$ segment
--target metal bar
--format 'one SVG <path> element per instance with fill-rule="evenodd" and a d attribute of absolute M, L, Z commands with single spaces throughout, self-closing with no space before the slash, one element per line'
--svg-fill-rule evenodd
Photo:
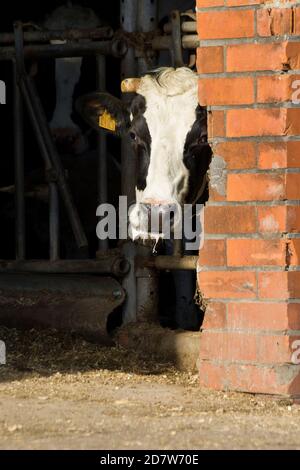
<path fill-rule="evenodd" d="M 146 267 L 140 273 L 136 272 L 136 288 L 137 292 L 136 311 L 136 321 L 147 321 L 152 323 L 158 321 L 158 274 L 156 270 Z M 146 33 L 153 30 L 157 27 L 157 0 L 139 0 L 138 7 L 138 31 L 141 32 Z M 143 76 L 147 71 L 149 67 L 147 61 L 143 58 L 138 58 L 138 75 Z M 142 256 L 150 257 L 152 251 L 149 247 L 138 245 L 136 248 L 137 257 Z"/>
<path fill-rule="evenodd" d="M 106 134 L 101 132 L 98 136 L 97 148 L 98 156 L 98 175 L 97 179 L 98 189 L 98 205 L 103 204 L 108 202 L 107 187 L 108 189 L 107 152 L 107 147 Z M 106 60 L 105 56 L 101 55 L 96 57 L 97 71 L 97 86 L 98 90 L 102 92 L 106 90 Z M 109 244 L 108 239 L 104 240 L 98 240 L 98 246 L 99 250 L 105 251 L 109 248 Z"/>
<path fill-rule="evenodd" d="M 182 50 L 181 29 L 181 19 L 180 14 L 178 10 L 174 10 L 171 14 L 172 32 L 172 56 L 174 60 L 174 66 L 176 67 L 180 67 L 184 65 Z"/>
<path fill-rule="evenodd" d="M 164 50 L 168 50 L 172 48 L 172 37 L 167 35 L 165 36 L 158 36 L 153 39 L 150 44 L 153 49 L 153 50 L 157 50 L 159 51 Z M 184 49 L 196 49 L 199 45 L 199 39 L 197 35 L 185 35 L 181 37 L 182 43 L 183 50 Z"/>
<path fill-rule="evenodd" d="M 181 31 L 184 33 L 196 33 L 197 31 L 197 23 L 194 21 L 186 21 L 181 24 Z M 164 32 L 167 34 L 171 34 L 172 32 L 172 23 L 166 23 L 164 26 Z"/>
<path fill-rule="evenodd" d="M 57 185 L 55 182 L 50 182 L 49 185 L 49 230 L 50 248 L 49 252 L 50 260 L 53 261 L 57 260 L 60 256 L 59 227 L 60 226 L 59 221 L 59 197 Z"/>
<path fill-rule="evenodd" d="M 60 30 L 56 30 L 48 31 L 50 30 L 32 31 L 24 32 L 24 43 L 41 42 L 47 42 L 53 40 L 74 40 L 72 41 L 83 39 L 110 39 L 113 35 L 113 29 L 110 27 L 100 27 L 102 28 L 88 29 L 76 29 Z M 14 44 L 15 39 L 14 37 L 14 33 L 0 33 L 0 44 Z"/>
<path fill-rule="evenodd" d="M 182 47 L 185 49 L 196 49 L 198 46 L 199 48 L 199 39 L 198 35 L 185 35 L 183 36 L 182 37 Z"/>
<path fill-rule="evenodd" d="M 183 240 L 181 239 L 174 239 L 173 242 L 173 256 L 178 257 L 183 256 Z"/>
<path fill-rule="evenodd" d="M 23 126 L 23 110 L 22 99 L 18 81 L 18 73 L 16 64 L 14 60 L 13 65 L 14 89 L 14 152 L 15 174 L 15 229 L 16 251 L 16 259 L 20 260 L 25 259 L 26 245 L 25 211 L 24 182 L 24 149 Z"/>
<path fill-rule="evenodd" d="M 8 261 L 4 260 L 0 262 L 0 272 L 3 273 L 38 273 L 61 274 L 109 274 L 118 277 L 126 275 L 130 268 L 129 262 L 124 257 L 115 255 L 111 255 L 95 260 L 58 260 L 54 261 L 44 260 Z"/>
<path fill-rule="evenodd" d="M 157 256 L 155 257 L 138 257 L 136 260 L 136 265 L 141 268 L 149 267 L 150 268 L 154 268 L 160 270 L 196 270 L 199 257 L 197 256 L 185 256 L 181 257 L 175 256 Z"/>
<path fill-rule="evenodd" d="M 65 173 L 58 155 L 50 133 L 49 126 L 37 93 L 35 87 L 34 83 L 31 77 L 24 75 L 21 80 L 22 88 L 22 92 L 26 101 L 32 121 L 38 140 L 41 145 L 42 154 L 45 159 L 46 167 L 50 169 L 54 169 L 55 175 L 53 175 L 57 180 L 58 186 L 67 211 L 76 241 L 79 248 L 84 248 L 88 246 L 88 244 L 76 207 L 74 204 L 72 195 L 65 177 Z"/>
<path fill-rule="evenodd" d="M 133 242 L 127 241 L 122 247 L 124 256 L 131 261 L 131 269 L 129 273 L 124 279 L 122 285 L 127 294 L 123 309 L 123 323 L 125 324 L 136 320 L 137 301 L 136 280 L 134 263 L 136 251 L 136 248 Z M 135 199 L 135 188 L 133 182 L 135 178 L 136 170 L 136 162 L 129 139 L 127 136 L 122 139 L 121 148 L 121 163 L 122 185 L 121 191 L 122 195 L 126 196 L 129 204 L 133 203 Z M 137 16 L 138 0 L 121 0 L 120 5 L 121 26 L 127 32 L 135 32 L 137 28 Z M 136 76 L 137 71 L 135 55 L 135 49 L 129 48 L 121 63 L 121 81 L 125 78 Z M 125 94 L 122 99 L 125 101 L 131 99 Z"/>
<path fill-rule="evenodd" d="M 141 322 L 154 323 L 158 323 L 158 309 L 159 305 L 158 286 L 158 271 L 152 268 L 146 267 L 145 269 L 136 269 L 137 285 L 137 321 Z"/>
<path fill-rule="evenodd" d="M 108 55 L 119 58 L 126 54 L 127 48 L 127 43 L 122 39 L 112 39 L 114 40 L 104 41 L 84 42 L 80 43 L 74 42 L 73 43 L 69 42 L 62 44 L 52 44 L 36 45 L 24 46 L 24 55 L 26 59 L 41 58 L 53 57 L 57 58 L 72 57 L 79 57 L 98 54 L 104 55 Z M 15 48 L 10 46 L 8 47 L 0 47 L 0 60 L 10 60 L 15 58 L 16 53 Z"/>
<path fill-rule="evenodd" d="M 139 0 L 138 5 L 138 33 L 146 33 L 155 30 L 157 27 L 157 0 Z M 139 76 L 145 74 L 151 67 L 143 57 L 138 58 L 138 64 Z"/>
<path fill-rule="evenodd" d="M 32 104 L 30 100 L 28 92 L 23 80 L 20 80 L 20 87 L 28 113 L 34 129 L 37 140 L 41 153 L 43 159 L 44 159 L 46 170 L 50 171 L 52 165 L 48 153 L 46 146 L 41 134 L 37 118 L 36 118 Z"/>

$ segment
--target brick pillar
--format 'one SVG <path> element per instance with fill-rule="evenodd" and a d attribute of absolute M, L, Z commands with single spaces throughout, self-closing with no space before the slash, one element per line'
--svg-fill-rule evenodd
<path fill-rule="evenodd" d="M 300 205 L 300 104 L 292 105 L 293 82 L 300 79 L 300 36 L 300 2 L 283 0 L 274 2 L 243 0 L 198 0 L 197 5 L 200 46 L 198 51 L 199 94 L 200 104 L 209 107 L 209 137 L 215 154 L 211 168 L 210 199 L 205 212 L 205 242 L 200 254 L 198 282 L 204 297 L 208 302 L 201 339 L 199 367 L 201 385 L 217 389 L 238 390 L 259 393 L 300 396 Z"/>

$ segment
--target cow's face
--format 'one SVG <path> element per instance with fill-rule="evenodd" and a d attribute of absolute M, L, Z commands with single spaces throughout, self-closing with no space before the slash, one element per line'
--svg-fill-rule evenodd
<path fill-rule="evenodd" d="M 137 162 L 136 171 L 136 204 L 130 214 L 130 221 L 134 238 L 147 238 L 152 236 L 157 238 L 158 233 L 150 228 L 151 213 L 163 225 L 164 218 L 170 219 L 176 210 L 176 206 L 189 203 L 194 205 L 206 187 L 206 175 L 211 159 L 211 150 L 207 142 L 206 110 L 198 105 L 198 95 L 197 91 L 198 79 L 196 75 L 187 68 L 172 69 L 167 68 L 145 76 L 139 82 L 136 90 L 137 94 L 132 101 L 130 111 L 126 111 L 123 104 L 117 112 L 115 99 L 108 112 L 115 117 L 117 122 L 116 129 L 124 129 L 124 123 L 131 139 Z M 99 109 L 104 106 L 95 96 L 90 101 L 89 110 L 93 108 L 99 122 Z M 82 110 L 82 100 L 80 109 L 87 116 L 88 109 Z"/>

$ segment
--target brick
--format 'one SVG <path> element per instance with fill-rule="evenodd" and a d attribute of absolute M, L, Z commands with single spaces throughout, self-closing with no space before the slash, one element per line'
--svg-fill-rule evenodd
<path fill-rule="evenodd" d="M 300 108 L 289 108 L 286 110 L 287 118 L 286 127 L 285 131 L 285 135 L 299 135 L 300 133 Z"/>
<path fill-rule="evenodd" d="M 258 146 L 258 168 L 263 169 L 270 169 L 287 168 L 287 144 L 284 142 L 277 142 L 275 143 L 263 143 Z"/>
<path fill-rule="evenodd" d="M 264 142 L 258 146 L 258 167 L 261 169 L 268 169 L 291 168 L 300 168 L 300 141 L 290 141 L 288 142 Z"/>
<path fill-rule="evenodd" d="M 290 168 L 300 168 L 300 141 L 291 141 L 287 142 L 287 167 Z"/>
<path fill-rule="evenodd" d="M 225 142 L 214 145 L 214 155 L 221 156 L 226 162 L 228 170 L 237 169 L 251 169 L 256 167 L 256 143 L 251 142 L 242 141 L 244 142 Z"/>
<path fill-rule="evenodd" d="M 208 114 L 208 132 L 209 138 L 212 137 L 220 137 L 225 136 L 225 120 L 224 111 L 210 111 Z"/>
<path fill-rule="evenodd" d="M 204 106 L 224 105 L 250 104 L 254 102 L 254 83 L 253 78 L 246 77 L 236 78 L 220 78 L 199 79 L 199 98 L 200 104 Z M 240 93 L 242 89 L 244 93 Z"/>
<path fill-rule="evenodd" d="M 254 109 L 247 108 L 245 109 L 232 109 L 227 111 L 227 136 L 230 137 L 267 136 L 273 136 L 300 135 L 300 108 L 276 108 Z"/>
<path fill-rule="evenodd" d="M 224 52 L 222 46 L 212 46 L 210 47 L 202 47 L 197 49 L 197 67 L 198 73 L 220 73 L 224 71 Z"/>
<path fill-rule="evenodd" d="M 296 299 L 300 298 L 300 272 L 296 271 L 282 271 L 278 272 L 262 272 L 258 273 L 258 292 L 259 298 L 264 299 L 281 299 L 283 300 Z"/>
<path fill-rule="evenodd" d="M 300 231 L 300 206 L 289 206 L 288 205 L 287 210 L 286 231 L 299 233 Z"/>
<path fill-rule="evenodd" d="M 199 251 L 199 261 L 200 265 L 213 266 L 224 266 L 226 261 L 225 240 L 205 240 L 203 248 Z"/>
<path fill-rule="evenodd" d="M 228 303 L 227 324 L 227 328 L 235 330 L 260 330 L 273 331 L 300 330 L 300 303 L 274 303 L 260 302 L 252 303 L 249 302 L 245 303 Z"/>
<path fill-rule="evenodd" d="M 294 33 L 295 35 L 299 35 L 300 33 L 300 8 L 298 7 L 296 8 L 294 8 L 294 24 L 293 22 L 294 29 Z"/>
<path fill-rule="evenodd" d="M 258 35 L 264 37 L 275 36 L 290 35 L 293 33 L 294 29 L 292 9 L 290 8 L 270 8 L 266 9 L 261 9 L 257 11 L 257 29 Z"/>
<path fill-rule="evenodd" d="M 207 206 L 204 213 L 205 217 L 205 234 L 233 234 L 252 233 L 256 231 L 256 219 L 255 208 L 247 206 L 243 207 L 237 206 L 238 207 L 230 206 Z"/>
<path fill-rule="evenodd" d="M 295 334 L 295 335 L 290 334 L 288 335 L 265 335 L 256 337 L 257 343 L 257 355 L 256 361 L 260 363 L 278 364 L 283 363 L 293 363 L 292 361 L 293 351 L 292 347 L 295 341 L 299 341 L 300 336 Z"/>
<path fill-rule="evenodd" d="M 256 5 L 261 3 L 261 0 L 227 0 L 226 4 L 228 7 L 235 6 L 244 6 L 248 5 L 248 6 L 252 5 Z"/>
<path fill-rule="evenodd" d="M 234 390 L 243 392 L 267 394 L 281 395 L 299 396 L 300 392 L 300 366 L 287 364 L 277 365 L 261 366 L 241 364 L 217 364 L 210 361 L 199 361 L 199 382 L 201 386 L 207 387 L 219 390 Z"/>
<path fill-rule="evenodd" d="M 294 342 L 300 339 L 300 335 L 283 335 L 269 334 L 259 335 L 256 333 L 247 333 L 228 331 L 221 332 L 220 331 L 205 331 L 201 338 L 200 347 L 200 356 L 202 360 L 219 360 L 237 362 L 235 361 L 256 362 L 262 364 L 271 364 L 292 363 L 293 350 L 292 346 Z"/>
<path fill-rule="evenodd" d="M 258 231 L 263 234 L 268 234 L 279 233 L 287 231 L 287 214 L 288 210 L 286 206 L 261 206 L 257 207 Z"/>
<path fill-rule="evenodd" d="M 286 198 L 285 179 L 284 175 L 264 174 L 229 174 L 227 178 L 227 197 L 228 201 L 265 201 L 282 200 Z"/>
<path fill-rule="evenodd" d="M 300 331 L 300 304 L 298 303 L 289 303 L 287 309 L 287 319 L 288 329 L 291 330 L 296 330 Z"/>
<path fill-rule="evenodd" d="M 300 198 L 300 174 L 298 173 L 288 173 L 286 176 L 287 195 L 287 199 L 292 200 L 299 200 Z"/>
<path fill-rule="evenodd" d="M 201 12 L 197 14 L 198 29 L 198 33 L 201 40 L 229 38 L 248 38 L 254 36 L 254 11 L 250 9 L 248 10 L 234 10 L 226 9 L 228 10 L 220 11 L 214 10 L 207 12 Z"/>
<path fill-rule="evenodd" d="M 286 45 L 286 52 L 287 62 L 288 68 L 292 70 L 296 70 L 300 68 L 300 55 L 299 57 L 300 49 L 300 43 L 298 42 L 287 42 Z"/>
<path fill-rule="evenodd" d="M 198 280 L 200 288 L 203 293 L 205 298 L 211 299 L 215 298 L 216 299 L 229 298 L 227 299 L 247 298 L 251 299 L 256 297 L 256 277 L 255 272 L 243 272 L 226 270 L 228 271 L 216 271 L 200 272 L 198 275 Z"/>
<path fill-rule="evenodd" d="M 197 8 L 210 7 L 214 7 L 223 6 L 224 4 L 224 0 L 197 0 L 197 4 L 196 2 Z"/>
<path fill-rule="evenodd" d="M 205 313 L 202 329 L 221 329 L 226 327 L 226 304 L 218 302 L 209 302 L 207 307 Z"/>
<path fill-rule="evenodd" d="M 226 201 L 226 195 L 220 194 L 215 188 L 210 185 L 209 188 L 209 197 L 210 201 L 217 202 L 222 202 Z"/>
<path fill-rule="evenodd" d="M 202 360 L 208 360 L 210 359 L 226 361 L 241 361 L 254 362 L 257 360 L 256 341 L 255 335 L 251 334 L 244 334 L 226 331 L 222 332 L 205 331 L 201 337 L 200 346 L 200 356 Z"/>
<path fill-rule="evenodd" d="M 260 44 L 250 44 L 232 45 L 227 47 L 227 72 L 233 72 L 260 71 L 275 71 L 299 69 L 300 59 L 300 43 L 296 42 L 289 42 L 279 42 Z"/>
<path fill-rule="evenodd" d="M 291 239 L 287 240 L 287 242 L 288 246 L 287 261 L 288 266 L 297 266 L 297 268 L 300 264 L 300 239 Z"/>
<path fill-rule="evenodd" d="M 291 266 L 299 266 L 300 250 L 300 239 L 281 239 L 281 238 L 262 240 L 262 239 L 235 239 L 227 239 L 227 264 L 229 267 L 252 266 L 280 266 L 285 267 L 286 265 Z"/>
<path fill-rule="evenodd" d="M 276 239 L 270 240 L 252 239 L 227 239 L 227 264 L 232 267 L 245 266 L 285 266 L 286 262 L 286 243 L 284 240 Z"/>
<path fill-rule="evenodd" d="M 292 100 L 292 96 L 295 91 L 292 87 L 292 83 L 297 80 L 299 80 L 299 76 L 281 75 L 277 75 L 273 76 L 262 76 L 257 78 L 257 103 L 270 103 L 287 102 Z"/>

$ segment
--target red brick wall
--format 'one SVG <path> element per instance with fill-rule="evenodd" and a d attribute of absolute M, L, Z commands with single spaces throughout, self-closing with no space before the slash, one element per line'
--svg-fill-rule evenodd
<path fill-rule="evenodd" d="M 198 50 L 199 92 L 200 104 L 209 107 L 209 137 L 215 153 L 211 169 L 210 198 L 205 215 L 205 242 L 200 254 L 198 279 L 201 291 L 208 303 L 202 334 L 199 367 L 201 384 L 212 388 L 300 396 L 300 354 L 292 356 L 300 345 L 294 342 L 300 339 L 300 127 L 300 105 L 292 105 L 293 82 L 300 79 L 300 11 L 300 2 L 294 1 L 198 0 L 197 5 L 200 46 Z"/>

